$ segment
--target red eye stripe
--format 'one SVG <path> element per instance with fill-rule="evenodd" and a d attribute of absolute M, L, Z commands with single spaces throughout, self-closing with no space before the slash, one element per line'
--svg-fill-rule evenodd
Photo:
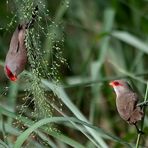
<path fill-rule="evenodd" d="M 122 84 L 117 81 L 113 81 L 109 83 L 109 85 L 114 86 L 124 86 Z"/>
<path fill-rule="evenodd" d="M 119 86 L 120 84 L 120 83 L 116 81 L 112 83 L 116 86 Z"/>
<path fill-rule="evenodd" d="M 6 71 L 7 75 L 11 81 L 16 81 L 17 79 L 17 78 L 11 71 L 6 64 Z"/>

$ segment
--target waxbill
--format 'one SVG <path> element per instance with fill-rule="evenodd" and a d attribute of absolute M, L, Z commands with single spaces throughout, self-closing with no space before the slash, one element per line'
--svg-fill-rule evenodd
<path fill-rule="evenodd" d="M 27 50 L 25 46 L 25 37 L 26 29 L 29 29 L 31 27 L 35 20 L 37 9 L 38 11 L 38 6 L 36 6 L 33 14 L 32 15 L 32 19 L 27 23 L 25 23 L 21 25 L 19 24 L 15 30 L 13 34 L 10 42 L 10 46 L 8 52 L 6 56 L 5 62 L 4 69 L 6 75 L 11 81 L 15 81 L 17 80 L 17 76 L 25 69 L 25 66 L 27 62 Z"/>
<path fill-rule="evenodd" d="M 14 32 L 11 39 L 9 50 L 6 57 L 5 61 L 4 70 L 6 75 L 11 81 L 15 81 L 17 80 L 17 76 L 25 69 L 25 67 L 27 60 L 27 51 L 25 45 L 25 32 L 26 28 L 25 30 L 25 25 L 18 25 L 18 26 Z"/>
<path fill-rule="evenodd" d="M 128 83 L 129 82 L 127 82 L 123 80 L 115 80 L 109 83 L 112 87 L 113 87 L 116 94 L 116 103 L 117 109 L 119 113 L 119 114 L 123 120 L 125 120 L 127 123 L 135 125 L 138 132 L 141 132 L 138 128 L 136 124 L 136 123 L 142 119 L 143 115 L 143 113 L 142 109 L 138 106 L 137 107 L 138 100 L 139 98 L 137 93 L 133 91 L 133 90 Z"/>

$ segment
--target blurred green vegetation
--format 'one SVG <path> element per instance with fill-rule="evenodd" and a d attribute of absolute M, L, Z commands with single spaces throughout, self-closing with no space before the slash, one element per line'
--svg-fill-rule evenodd
<path fill-rule="evenodd" d="M 0 144 L 4 147 L 13 147 L 16 140 L 16 148 L 24 142 L 24 147 L 52 147 L 56 148 L 79 147 L 86 147 L 90 148 L 97 147 L 111 147 L 115 148 L 126 147 L 135 147 L 137 139 L 137 135 L 135 127 L 127 124 L 118 115 L 115 104 L 115 94 L 108 84 L 111 80 L 123 78 L 127 79 L 136 86 L 140 94 L 144 97 L 146 92 L 146 87 L 148 72 L 148 40 L 147 36 L 148 32 L 148 0 L 61 0 L 44 0 L 40 1 L 22 0 L 15 0 L 11 1 L 7 0 L 2 0 L 0 7 L 0 51 L 0 71 L 1 73 L 0 82 Z M 46 67 L 45 73 L 51 73 L 51 79 L 47 79 L 42 72 L 40 78 L 46 78 L 39 81 L 45 87 L 41 87 L 46 91 L 46 97 L 47 101 L 53 109 L 53 118 L 49 119 L 44 119 L 40 121 L 34 119 L 31 113 L 34 109 L 34 105 L 32 99 L 34 97 L 25 91 L 32 86 L 32 82 L 28 80 L 27 73 L 30 78 L 35 76 L 31 74 L 30 63 L 26 67 L 26 71 L 21 74 L 19 80 L 15 83 L 8 80 L 4 74 L 3 68 L 5 57 L 9 48 L 9 44 L 13 31 L 20 22 L 26 21 L 23 15 L 31 3 L 39 6 L 39 15 L 42 19 L 35 24 L 35 30 L 40 36 L 40 52 L 46 51 L 45 57 L 49 63 Z M 148 119 L 145 115 L 144 126 L 144 134 L 140 140 L 141 147 L 148 147 L 148 135 L 147 131 Z M 50 131 L 46 130 L 45 123 L 55 122 L 58 123 L 56 129 Z M 28 127 L 30 127 L 28 131 L 17 138 Z M 51 68 L 57 67 L 58 71 L 51 71 Z M 29 98 L 23 106 L 25 96 Z M 55 84 L 52 80 L 52 78 L 55 82 L 56 78 L 59 82 Z M 55 45 L 60 50 L 53 50 Z M 41 104 L 38 108 L 45 108 Z M 51 57 L 51 53 L 56 56 Z M 140 98 L 141 103 L 144 99 Z M 26 7 L 26 10 L 21 9 Z M 56 66 L 58 63 L 60 67 Z M 27 137 L 31 134 L 30 138 Z M 57 44 L 61 41 L 61 44 Z"/>

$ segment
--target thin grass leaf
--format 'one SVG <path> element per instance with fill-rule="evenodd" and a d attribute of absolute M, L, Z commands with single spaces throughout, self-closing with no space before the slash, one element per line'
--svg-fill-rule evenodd
<path fill-rule="evenodd" d="M 65 120 L 65 117 L 53 117 L 49 118 L 43 119 L 37 122 L 29 128 L 18 137 L 15 143 L 14 148 L 16 148 L 21 147 L 21 146 L 24 142 L 29 136 L 30 134 L 38 128 L 48 123 L 56 122 L 60 121 L 64 121 L 64 122 L 68 120 Z M 75 144 L 71 146 L 78 148 L 77 147 L 81 148 L 85 148 L 79 144 L 75 143 Z M 69 142 L 71 142 L 70 140 Z"/>
<path fill-rule="evenodd" d="M 109 44 L 110 36 L 106 35 L 108 36 L 104 36 L 101 41 L 99 49 L 100 52 L 98 54 L 98 59 L 92 64 L 94 65 L 92 71 L 91 69 L 92 73 L 92 80 L 93 80 L 97 79 L 98 75 L 99 72 L 100 74 L 100 70 L 102 66 L 102 65 L 106 59 L 106 56 L 108 52 L 107 53 L 109 46 Z M 112 9 L 109 8 L 105 10 L 104 15 L 104 22 L 102 26 L 103 26 L 102 29 L 105 32 L 110 32 L 112 30 L 114 19 L 115 13 L 116 12 Z"/>
<path fill-rule="evenodd" d="M 98 78 L 103 79 L 101 71 L 102 66 L 104 63 L 106 59 L 106 57 L 108 53 L 110 38 L 110 36 L 108 35 L 105 36 L 103 36 L 103 37 L 100 41 L 99 39 L 100 45 L 98 46 L 97 59 L 98 60 L 93 61 L 91 65 L 91 78 L 92 80 L 96 80 Z M 112 29 L 114 22 L 115 11 L 113 9 L 109 8 L 108 8 L 104 11 L 103 20 L 104 18 L 102 28 L 101 30 L 104 32 L 110 32 Z M 89 118 L 90 122 L 93 122 L 95 117 L 96 107 L 96 103 L 100 97 L 100 92 L 99 92 L 101 87 L 99 86 L 101 85 L 94 85 L 96 86 L 92 86 L 92 93 L 93 95 L 92 100 L 90 105 Z"/>
<path fill-rule="evenodd" d="M 45 141 L 46 141 L 47 144 L 53 148 L 58 148 L 55 143 L 51 140 L 50 140 L 48 136 L 38 131 L 37 130 L 36 134 Z"/>
<path fill-rule="evenodd" d="M 17 81 L 16 83 L 10 82 L 8 94 L 8 106 L 10 106 L 13 113 L 15 111 L 16 103 L 17 98 L 18 94 L 19 85 Z M 10 124 L 12 123 L 12 119 L 10 117 L 7 122 Z"/>
<path fill-rule="evenodd" d="M 134 79 L 142 83 L 146 84 L 146 81 L 143 79 L 136 76 L 135 75 L 134 73 L 128 72 L 128 71 L 124 69 L 120 66 L 116 64 L 111 61 L 109 61 L 115 68 L 117 70 L 123 74 L 132 78 L 133 79 Z"/>
<path fill-rule="evenodd" d="M 142 131 L 144 126 L 144 122 L 146 111 L 146 106 L 143 106 L 144 117 L 143 118 L 141 124 L 141 129 Z M 144 98 L 144 103 L 146 103 L 148 98 L 148 82 L 147 82 L 145 95 Z M 138 148 L 140 144 L 141 134 L 140 132 L 137 137 L 136 146 L 136 148 Z"/>
<path fill-rule="evenodd" d="M 7 144 L 0 139 L 0 146 L 4 148 L 10 148 Z"/>
<path fill-rule="evenodd" d="M 77 129 L 83 133 L 91 142 L 93 142 L 94 145 L 97 145 L 93 138 L 85 131 L 80 127 L 75 124 L 75 123 L 70 120 L 68 121 L 71 122 L 74 127 L 76 127 L 76 129 Z M 50 105 L 64 117 L 68 117 L 66 114 L 61 111 L 60 112 L 60 108 L 59 110 L 58 107 L 56 105 L 52 104 Z"/>
<path fill-rule="evenodd" d="M 16 148 L 21 147 L 21 146 L 33 131 L 34 131 L 38 128 L 48 123 L 54 122 L 58 123 L 59 122 L 64 122 L 69 121 L 69 120 L 74 122 L 77 123 L 87 126 L 101 132 L 102 134 L 104 134 L 103 131 L 100 131 L 100 129 L 89 124 L 85 122 L 72 117 L 53 117 L 49 118 L 43 119 L 37 122 L 21 134 L 17 139 L 15 143 L 14 148 Z M 126 145 L 130 147 L 130 146 L 132 146 L 127 143 L 121 140 L 118 139 L 120 138 L 114 138 L 116 137 L 112 138 L 119 142 L 121 142 L 121 143 Z M 109 135 L 107 136 L 112 137 L 114 136 L 110 136 Z M 77 147 L 75 144 L 74 147 Z"/>
<path fill-rule="evenodd" d="M 85 117 L 83 115 L 78 109 L 71 101 L 65 92 L 62 88 L 57 86 L 57 85 L 51 83 L 45 80 L 42 80 L 42 82 L 43 84 L 54 92 L 56 93 L 56 94 L 69 109 L 77 118 L 84 121 L 89 123 Z M 88 127 L 86 127 L 87 130 L 98 143 L 98 145 L 99 145 L 104 148 L 107 148 L 108 147 L 104 141 L 101 137 L 101 135 L 95 131 L 91 129 Z"/>
<path fill-rule="evenodd" d="M 61 141 L 71 146 L 77 145 L 78 146 L 81 148 L 81 147 L 84 148 L 83 145 L 80 144 L 74 140 L 66 136 L 61 133 L 57 133 L 56 131 L 52 131 L 48 132 L 46 130 L 42 129 L 43 131 L 52 136 L 55 138 L 56 138 Z M 0 114 L 3 114 L 9 117 L 16 119 L 18 119 L 24 123 L 24 125 L 29 127 L 34 124 L 33 123 L 31 120 L 30 120 L 22 116 L 20 117 L 17 116 L 13 113 L 4 108 L 0 105 Z M 37 130 L 38 131 L 33 131 L 36 133 L 40 132 Z"/>
<path fill-rule="evenodd" d="M 127 32 L 123 31 L 113 31 L 111 34 L 112 36 L 130 45 L 136 48 L 137 49 L 142 50 L 140 51 L 144 51 L 143 52 L 148 54 L 148 45 L 144 42 L 131 34 Z"/>

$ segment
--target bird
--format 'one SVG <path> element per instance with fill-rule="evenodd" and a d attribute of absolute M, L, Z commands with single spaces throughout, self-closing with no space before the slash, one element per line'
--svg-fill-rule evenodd
<path fill-rule="evenodd" d="M 6 56 L 5 62 L 4 69 L 6 75 L 11 81 L 15 81 L 17 80 L 17 76 L 25 69 L 25 66 L 27 62 L 27 50 L 25 46 L 25 39 L 26 25 L 24 24 L 20 25 L 20 23 L 15 30 L 13 34 L 10 42 L 10 46 L 8 52 Z"/>
<path fill-rule="evenodd" d="M 138 100 L 139 102 L 139 97 L 138 93 L 135 92 L 132 88 L 127 81 L 123 80 L 116 80 L 112 81 L 108 84 L 112 86 L 115 92 L 116 96 L 116 104 L 117 110 L 121 118 L 127 122 L 127 123 L 131 125 L 135 125 L 136 129 L 137 129 L 138 133 L 143 133 L 139 128 L 138 130 L 137 123 L 138 121 L 142 120 L 144 114 L 142 108 L 139 106 L 137 106 Z"/>
<path fill-rule="evenodd" d="M 18 25 L 15 30 L 12 36 L 10 43 L 9 49 L 6 56 L 4 67 L 4 71 L 6 75 L 11 81 L 15 81 L 17 80 L 17 76 L 25 69 L 25 66 L 27 62 L 27 50 L 25 44 L 25 38 L 26 30 L 32 27 L 33 24 L 35 20 L 36 14 L 37 16 L 38 6 L 36 6 L 32 15 L 32 19 L 27 23 L 23 23 Z"/>

